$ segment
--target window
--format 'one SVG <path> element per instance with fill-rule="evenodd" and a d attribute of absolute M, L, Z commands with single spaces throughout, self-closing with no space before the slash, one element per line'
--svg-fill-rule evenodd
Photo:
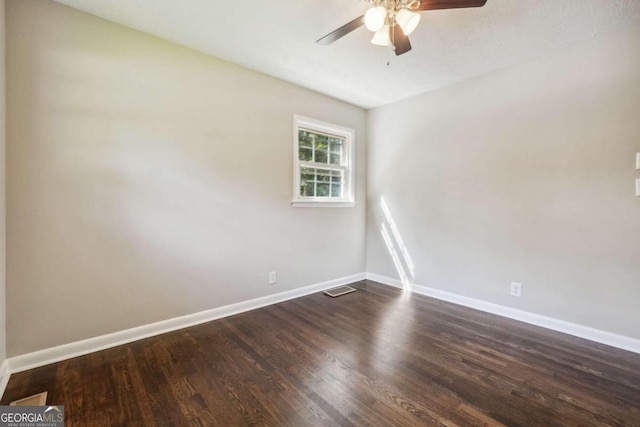
<path fill-rule="evenodd" d="M 300 116 L 294 116 L 294 195 L 292 203 L 294 206 L 309 207 L 316 206 L 349 207 L 354 206 L 353 187 L 353 162 L 354 130 Z"/>

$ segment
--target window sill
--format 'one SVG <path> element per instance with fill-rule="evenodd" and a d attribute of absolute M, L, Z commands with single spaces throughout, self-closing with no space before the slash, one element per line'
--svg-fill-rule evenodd
<path fill-rule="evenodd" d="M 345 201 L 341 202 L 332 201 L 334 202 L 316 201 L 292 201 L 291 203 L 292 207 L 301 208 L 350 208 L 355 206 L 355 202 L 349 202 Z"/>

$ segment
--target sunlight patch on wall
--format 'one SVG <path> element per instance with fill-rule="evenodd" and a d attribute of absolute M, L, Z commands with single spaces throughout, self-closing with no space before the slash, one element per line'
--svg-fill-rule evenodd
<path fill-rule="evenodd" d="M 386 202 L 382 195 L 380 198 L 380 206 L 384 216 L 381 226 L 381 233 L 386 246 L 401 281 L 403 285 L 403 289 L 407 290 L 411 279 L 415 278 L 415 267 L 393 218 Z"/>
<path fill-rule="evenodd" d="M 413 262 L 406 247 L 399 231 L 392 217 L 388 207 L 385 201 L 383 196 L 381 196 L 380 201 L 380 205 L 383 213 L 387 222 L 388 223 L 399 250 L 412 278 L 415 277 L 415 267 Z"/>
<path fill-rule="evenodd" d="M 392 259 L 398 274 L 403 284 L 403 289 L 407 289 L 408 284 L 408 280 L 404 269 L 402 263 L 401 263 L 396 250 L 390 237 L 384 222 L 381 227 L 381 233 L 383 237 L 385 243 Z"/>

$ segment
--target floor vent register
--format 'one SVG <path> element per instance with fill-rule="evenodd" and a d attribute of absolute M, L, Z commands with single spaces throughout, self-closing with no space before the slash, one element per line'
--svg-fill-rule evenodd
<path fill-rule="evenodd" d="M 356 291 L 356 289 L 352 287 L 348 286 L 339 286 L 341 287 L 334 288 L 324 291 L 325 294 L 332 297 L 336 297 L 344 295 Z"/>

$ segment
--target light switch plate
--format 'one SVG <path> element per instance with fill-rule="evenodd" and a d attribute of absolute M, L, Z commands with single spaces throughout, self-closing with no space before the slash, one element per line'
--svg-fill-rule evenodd
<path fill-rule="evenodd" d="M 635 166 L 636 170 L 640 170 L 640 152 L 639 152 L 637 153 L 636 154 L 636 161 Z"/>
<path fill-rule="evenodd" d="M 635 190 L 636 196 L 640 197 L 640 179 L 636 179 L 635 182 Z"/>

